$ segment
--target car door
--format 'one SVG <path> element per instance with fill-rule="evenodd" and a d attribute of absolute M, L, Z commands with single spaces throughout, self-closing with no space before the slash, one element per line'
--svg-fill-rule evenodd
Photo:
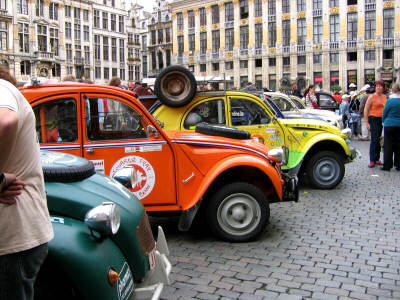
<path fill-rule="evenodd" d="M 36 120 L 36 129 L 38 140 L 43 150 L 50 150 L 64 152 L 82 157 L 82 136 L 80 131 L 81 125 L 81 121 L 78 117 L 79 111 L 79 95 L 75 93 L 76 94 L 64 94 L 55 96 L 47 97 L 39 101 L 34 102 L 32 105 Z"/>
<path fill-rule="evenodd" d="M 84 150 L 83 155 L 97 166 L 97 170 L 111 176 L 121 169 L 133 167 L 136 175 L 136 184 L 131 190 L 144 205 L 161 205 L 176 204 L 176 193 L 175 164 L 173 152 L 167 140 L 158 132 L 150 133 L 153 120 L 148 119 L 142 112 L 141 108 L 127 99 L 115 95 L 103 94 L 95 94 L 83 93 L 82 98 L 82 108 L 85 112 L 82 124 Z"/>
<path fill-rule="evenodd" d="M 324 93 L 319 93 L 317 94 L 318 104 L 321 109 L 326 109 L 333 110 L 333 111 L 338 108 L 338 104 L 335 99 L 331 95 Z"/>
<path fill-rule="evenodd" d="M 237 128 L 248 131 L 254 136 L 262 137 L 266 146 L 271 149 L 276 147 L 285 145 L 285 133 L 280 127 L 278 123 L 270 113 L 261 100 L 259 101 L 255 99 L 244 97 L 246 96 L 237 96 L 233 97 L 228 97 L 229 106 L 228 109 L 229 112 L 228 117 L 228 124 Z"/>

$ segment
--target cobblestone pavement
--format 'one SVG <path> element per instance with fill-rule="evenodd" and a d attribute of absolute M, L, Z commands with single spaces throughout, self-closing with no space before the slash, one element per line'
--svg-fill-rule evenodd
<path fill-rule="evenodd" d="M 170 285 L 164 288 L 161 299 L 400 299 L 400 172 L 393 170 L 389 172 L 380 171 L 379 168 L 367 169 L 369 141 L 352 143 L 362 152 L 363 157 L 346 166 L 346 174 L 343 181 L 336 189 L 328 191 L 315 190 L 310 188 L 301 188 L 299 203 L 286 202 L 271 205 L 271 218 L 264 234 L 256 242 L 237 244 L 222 242 L 207 234 L 199 236 L 192 232 L 180 233 L 175 230 L 176 222 L 170 226 L 164 225 L 171 253 L 173 268 Z"/>

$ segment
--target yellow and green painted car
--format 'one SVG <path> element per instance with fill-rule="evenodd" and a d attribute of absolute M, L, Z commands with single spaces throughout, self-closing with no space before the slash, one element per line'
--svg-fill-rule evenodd
<path fill-rule="evenodd" d="M 286 157 L 281 169 L 292 175 L 305 175 L 313 186 L 323 189 L 330 189 L 335 187 L 342 181 L 345 171 L 344 164 L 352 161 L 357 155 L 358 151 L 350 146 L 350 131 L 345 129 L 341 131 L 336 127 L 324 121 L 311 119 L 286 119 L 279 113 L 265 100 L 261 99 L 255 95 L 236 91 L 228 91 L 226 92 L 214 92 L 198 93 L 190 103 L 178 108 L 170 107 L 160 103 L 152 107 L 151 112 L 155 118 L 163 123 L 166 130 L 194 130 L 197 123 L 202 122 L 231 126 L 250 132 L 252 137 L 257 138 L 271 149 L 281 146 L 285 151 Z"/>

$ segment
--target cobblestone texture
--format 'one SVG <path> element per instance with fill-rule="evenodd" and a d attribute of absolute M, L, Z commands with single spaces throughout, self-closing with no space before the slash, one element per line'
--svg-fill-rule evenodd
<path fill-rule="evenodd" d="M 170 285 L 165 287 L 161 299 L 400 299 L 400 171 L 382 172 L 379 168 L 367 169 L 369 142 L 353 142 L 363 155 L 362 159 L 346 165 L 346 174 L 343 181 L 336 189 L 327 191 L 317 190 L 307 187 L 301 187 L 299 203 L 272 203 L 270 223 L 263 234 L 257 241 L 236 244 L 219 241 L 209 234 L 196 232 L 180 233 L 176 230 L 176 222 L 166 221 L 161 222 L 166 233 L 171 254 L 170 258 L 173 265 Z"/>

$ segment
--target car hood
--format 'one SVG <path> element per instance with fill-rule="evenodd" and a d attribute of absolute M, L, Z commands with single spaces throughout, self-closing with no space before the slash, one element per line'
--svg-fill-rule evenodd
<path fill-rule="evenodd" d="M 322 116 L 328 119 L 334 120 L 338 120 L 342 118 L 341 116 L 333 112 L 328 110 L 312 109 L 301 109 L 300 111 L 303 113 L 308 114 Z"/>
<path fill-rule="evenodd" d="M 284 125 L 287 127 L 295 129 L 314 129 L 329 132 L 333 134 L 342 136 L 342 135 L 339 129 L 335 126 L 334 126 L 327 122 L 314 119 L 280 119 L 279 121 Z"/>
<path fill-rule="evenodd" d="M 285 117 L 286 118 L 290 118 L 288 119 L 295 118 L 312 119 L 323 120 L 321 121 L 325 121 L 328 119 L 324 116 L 322 116 L 315 114 L 310 114 L 301 112 L 293 111 L 285 111 L 283 113 Z"/>

